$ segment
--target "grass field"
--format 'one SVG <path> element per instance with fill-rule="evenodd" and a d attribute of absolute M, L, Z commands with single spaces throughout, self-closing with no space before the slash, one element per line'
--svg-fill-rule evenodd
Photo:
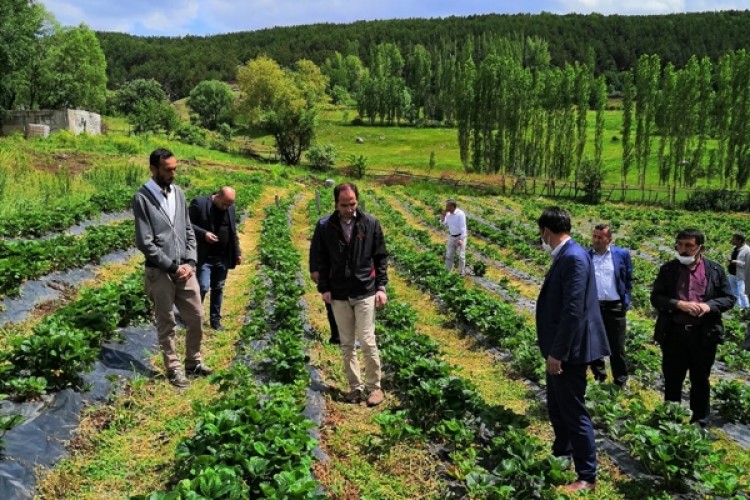
<path fill-rule="evenodd" d="M 337 166 L 346 166 L 351 155 L 363 155 L 367 160 L 369 170 L 404 171 L 422 175 L 441 176 L 446 175 L 476 180 L 487 180 L 488 175 L 467 175 L 460 161 L 456 128 L 420 128 L 404 126 L 352 125 L 350 121 L 357 116 L 356 109 L 330 106 L 321 112 L 315 141 L 322 144 L 332 143 L 338 150 Z M 622 163 L 622 112 L 618 110 L 606 110 L 605 115 L 603 150 L 603 163 L 604 183 L 620 187 Z M 657 161 L 658 138 L 654 138 L 652 145 L 649 165 L 646 178 L 646 188 L 659 189 Z M 595 115 L 591 112 L 587 121 L 587 142 L 584 152 L 584 158 L 592 158 L 594 153 Z M 636 167 L 632 163 L 626 179 L 626 185 L 635 188 L 638 182 Z M 627 199 L 640 202 L 643 198 L 640 193 L 628 193 Z M 255 139 L 266 145 L 273 145 L 273 139 L 269 136 Z M 698 187 L 718 187 L 716 181 L 710 186 L 703 180 L 698 182 Z M 436 165 L 430 170 L 430 156 L 434 152 Z M 715 148 L 715 141 L 708 141 L 708 148 Z M 630 135 L 633 142 L 635 133 L 634 127 Z M 365 141 L 359 144 L 356 138 L 361 138 Z M 619 200 L 619 192 L 615 198 Z"/>

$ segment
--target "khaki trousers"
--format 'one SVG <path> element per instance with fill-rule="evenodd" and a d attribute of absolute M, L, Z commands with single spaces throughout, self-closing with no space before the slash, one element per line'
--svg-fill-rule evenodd
<path fill-rule="evenodd" d="M 332 307 L 336 323 L 338 327 L 346 376 L 351 390 L 363 389 L 360 374 L 360 368 L 355 348 L 355 340 L 359 340 L 364 358 L 366 383 L 365 388 L 369 391 L 380 389 L 381 367 L 375 333 L 375 295 L 363 299 L 333 300 Z"/>
<path fill-rule="evenodd" d="M 194 366 L 202 361 L 200 349 L 203 333 L 203 307 L 201 302 L 198 282 L 195 275 L 184 281 L 174 281 L 168 273 L 157 268 L 146 267 L 145 272 L 145 286 L 146 292 L 154 305 L 155 322 L 159 342 L 163 356 L 165 368 L 168 373 L 182 368 L 175 348 L 176 322 L 173 308 L 176 306 L 186 326 L 185 355 L 185 365 Z"/>

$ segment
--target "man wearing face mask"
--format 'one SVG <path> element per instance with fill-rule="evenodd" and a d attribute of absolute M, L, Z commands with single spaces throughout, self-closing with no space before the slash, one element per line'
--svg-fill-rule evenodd
<path fill-rule="evenodd" d="M 597 469 L 596 450 L 592 423 L 585 406 L 586 374 L 589 364 L 611 354 L 598 300 L 594 267 L 588 252 L 570 238 L 571 223 L 569 214 L 558 207 L 549 207 L 539 216 L 538 223 L 543 249 L 552 256 L 552 263 L 539 294 L 536 310 L 537 337 L 541 352 L 546 361 L 547 403 L 549 416 L 555 435 L 552 451 L 555 456 L 572 458 L 578 478 L 575 482 L 564 487 L 566 493 L 595 489 Z"/>
<path fill-rule="evenodd" d="M 690 406 L 692 413 L 691 422 L 696 422 L 704 428 L 708 423 L 710 414 L 710 389 L 709 376 L 715 359 L 717 344 L 723 341 L 722 313 L 733 308 L 736 298 L 733 294 L 722 266 L 702 256 L 705 235 L 697 229 L 685 229 L 676 235 L 676 258 L 662 265 L 653 286 L 650 298 L 652 304 L 658 311 L 654 337 L 661 347 L 663 357 L 662 364 L 665 401 L 680 402 L 683 384 L 688 371 L 690 372 Z"/>

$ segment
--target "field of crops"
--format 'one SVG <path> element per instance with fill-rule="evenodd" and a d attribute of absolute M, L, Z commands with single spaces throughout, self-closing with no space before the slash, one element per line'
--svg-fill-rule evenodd
<path fill-rule="evenodd" d="M 136 159 L 112 153 L 107 162 L 144 166 L 141 173 L 111 177 L 106 189 L 73 190 L 14 219 L 10 208 L 0 224 L 0 299 L 26 300 L 23 286 L 47 276 L 89 266 L 93 277 L 65 287 L 56 299 L 39 303 L 22 321 L 0 322 L 0 392 L 4 399 L 0 413 L 0 498 L 30 491 L 39 498 L 465 498 L 555 498 L 558 487 L 576 478 L 568 464 L 550 455 L 551 431 L 545 411 L 543 362 L 535 341 L 533 311 L 550 258 L 540 250 L 535 220 L 544 207 L 557 203 L 573 213 L 573 237 L 586 247 L 594 224 L 605 222 L 612 225 L 616 243 L 631 250 L 636 271 L 627 342 L 632 381 L 627 392 L 608 384 L 589 384 L 588 401 L 596 429 L 601 468 L 597 498 L 745 497 L 750 489 L 750 353 L 741 348 L 746 323 L 737 309 L 726 314 L 728 341 L 721 345 L 713 375 L 712 426 L 706 431 L 689 424 L 686 406 L 661 404 L 660 352 L 652 340 L 654 313 L 647 298 L 659 265 L 672 257 L 673 235 L 685 226 L 706 231 L 708 257 L 724 263 L 731 250 L 729 239 L 734 231 L 750 232 L 746 214 L 691 212 L 630 205 L 591 206 L 543 198 L 489 196 L 427 184 L 385 186 L 364 180 L 360 183 L 361 203 L 382 222 L 391 256 L 389 302 L 376 321 L 387 400 L 375 409 L 344 402 L 347 387 L 338 347 L 329 343 L 324 306 L 307 274 L 307 254 L 313 223 L 334 204 L 321 179 L 304 170 L 234 164 L 230 159 L 174 148 L 182 162 L 176 179 L 190 198 L 229 184 L 237 187 L 244 264 L 228 274 L 224 306 L 226 332 L 207 331 L 203 346 L 208 363 L 219 370 L 215 378 L 194 380 L 188 390 L 176 391 L 162 375 L 161 359 L 152 343 L 141 365 L 96 379 L 112 350 L 138 344 L 140 336 L 153 335 L 138 253 L 113 261 L 104 257 L 133 245 L 132 222 L 127 214 L 111 222 L 101 214 L 127 211 L 129 197 L 145 178 L 148 144 L 131 144 Z M 455 197 L 469 218 L 468 276 L 445 272 L 443 262 L 445 234 L 437 220 L 446 197 Z M 19 444 L 23 429 L 51 413 L 71 394 L 83 396 L 66 434 L 50 432 L 42 441 L 59 443 L 55 458 Z M 85 397 L 106 381 L 110 384 L 105 397 Z M 78 235 L 65 230 L 83 221 L 93 221 Z"/>

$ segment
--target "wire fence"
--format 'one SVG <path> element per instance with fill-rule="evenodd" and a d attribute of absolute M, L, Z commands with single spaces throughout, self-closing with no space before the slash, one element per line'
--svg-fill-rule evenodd
<path fill-rule="evenodd" d="M 583 182 L 507 175 L 492 176 L 483 181 L 474 176 L 455 177 L 448 175 L 433 176 L 398 170 L 367 168 L 367 175 L 385 184 L 402 184 L 415 181 L 440 183 L 450 185 L 457 189 L 464 188 L 495 194 L 508 195 L 542 196 L 583 200 L 590 199 L 592 189 Z M 700 189 L 694 188 L 678 188 L 670 186 L 637 186 L 603 183 L 599 186 L 596 198 L 600 203 L 615 202 L 624 202 L 663 206 L 673 208 L 685 202 L 691 194 Z M 747 196 L 745 191 L 738 191 L 736 196 Z"/>

